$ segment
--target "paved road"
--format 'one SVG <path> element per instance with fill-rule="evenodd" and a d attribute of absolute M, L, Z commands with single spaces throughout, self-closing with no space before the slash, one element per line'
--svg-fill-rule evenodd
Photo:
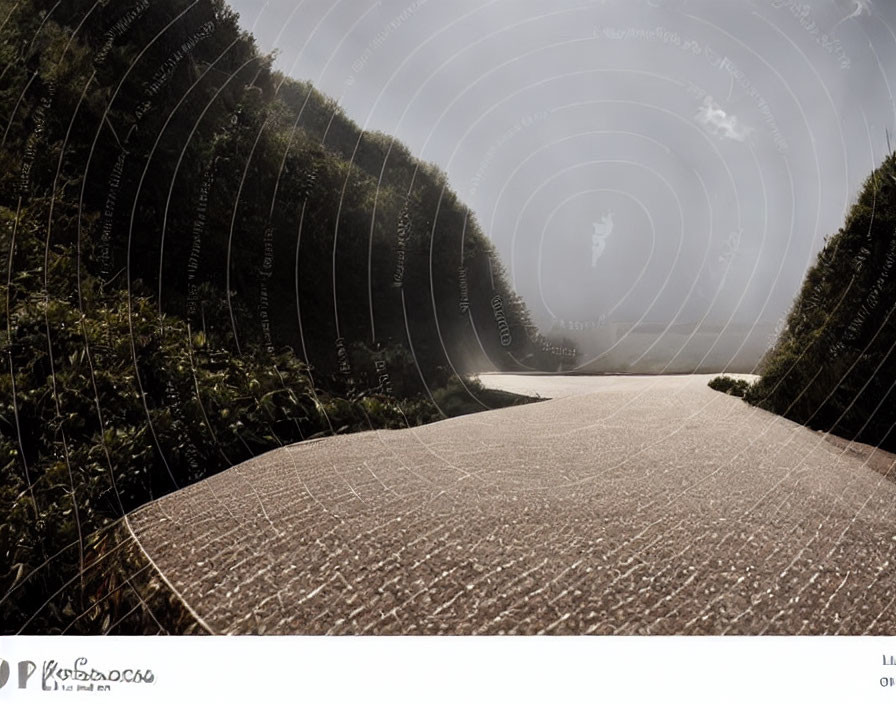
<path fill-rule="evenodd" d="M 130 515 L 131 528 L 160 570 L 211 630 L 224 633 L 345 634 L 533 633 L 596 634 L 896 634 L 896 484 L 871 468 L 862 448 L 836 447 L 818 434 L 706 388 L 707 376 L 558 378 L 529 376 L 525 383 L 554 400 L 453 419 L 411 430 L 371 432 L 304 443 L 274 451 L 148 505 Z M 505 388 L 519 388 L 520 379 L 505 379 Z"/>

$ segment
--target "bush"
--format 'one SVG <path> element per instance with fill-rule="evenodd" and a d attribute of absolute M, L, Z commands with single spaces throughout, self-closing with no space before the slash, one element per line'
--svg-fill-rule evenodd
<path fill-rule="evenodd" d="M 708 383 L 709 387 L 715 390 L 731 395 L 739 397 L 744 397 L 750 386 L 748 381 L 741 379 L 736 379 L 726 375 L 722 375 L 714 378 Z"/>

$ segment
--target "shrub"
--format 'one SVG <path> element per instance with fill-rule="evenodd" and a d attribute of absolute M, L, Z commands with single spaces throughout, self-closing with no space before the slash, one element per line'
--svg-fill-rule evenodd
<path fill-rule="evenodd" d="M 708 383 L 709 387 L 715 390 L 731 395 L 739 397 L 744 397 L 750 386 L 748 381 L 741 379 L 736 379 L 726 375 L 722 375 L 714 378 Z"/>

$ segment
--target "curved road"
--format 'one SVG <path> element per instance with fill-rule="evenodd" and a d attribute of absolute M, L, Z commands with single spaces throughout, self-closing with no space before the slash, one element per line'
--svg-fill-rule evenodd
<path fill-rule="evenodd" d="M 148 556 L 208 628 L 218 633 L 345 634 L 551 633 L 574 634 L 893 634 L 896 630 L 896 483 L 884 477 L 895 457 L 842 442 L 838 447 L 817 433 L 706 388 L 707 376 L 645 377 L 482 377 L 487 385 L 555 397 L 550 401 L 482 413 L 408 430 L 370 432 L 302 443 L 274 451 L 142 507 L 129 516 L 129 524 Z"/>

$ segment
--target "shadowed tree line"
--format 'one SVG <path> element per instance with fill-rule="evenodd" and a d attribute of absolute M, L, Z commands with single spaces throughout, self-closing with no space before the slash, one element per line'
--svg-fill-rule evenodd
<path fill-rule="evenodd" d="M 522 300 L 511 290 L 492 246 L 437 167 L 419 161 L 388 135 L 363 133 L 336 105 L 309 85 L 283 77 L 239 25 L 238 16 L 219 0 L 130 0 L 126 2 L 0 0 L 0 250 L 3 255 L 0 398 L 0 618 L 4 632 L 102 632 L 139 612 L 134 630 L 151 621 L 165 630 L 134 586 L 117 579 L 114 599 L 102 585 L 111 581 L 87 577 L 93 562 L 107 560 L 105 532 L 112 529 L 121 545 L 120 516 L 142 503 L 283 444 L 328 434 L 373 428 L 397 428 L 525 400 L 486 390 L 465 376 L 478 368 L 558 370 L 563 362 L 533 326 Z"/>
<path fill-rule="evenodd" d="M 896 154 L 890 154 L 866 181 L 856 203 L 851 207 L 843 227 L 827 240 L 807 274 L 778 340 L 759 365 L 760 380 L 743 390 L 746 401 L 810 427 L 896 451 L 896 330 Z"/>

